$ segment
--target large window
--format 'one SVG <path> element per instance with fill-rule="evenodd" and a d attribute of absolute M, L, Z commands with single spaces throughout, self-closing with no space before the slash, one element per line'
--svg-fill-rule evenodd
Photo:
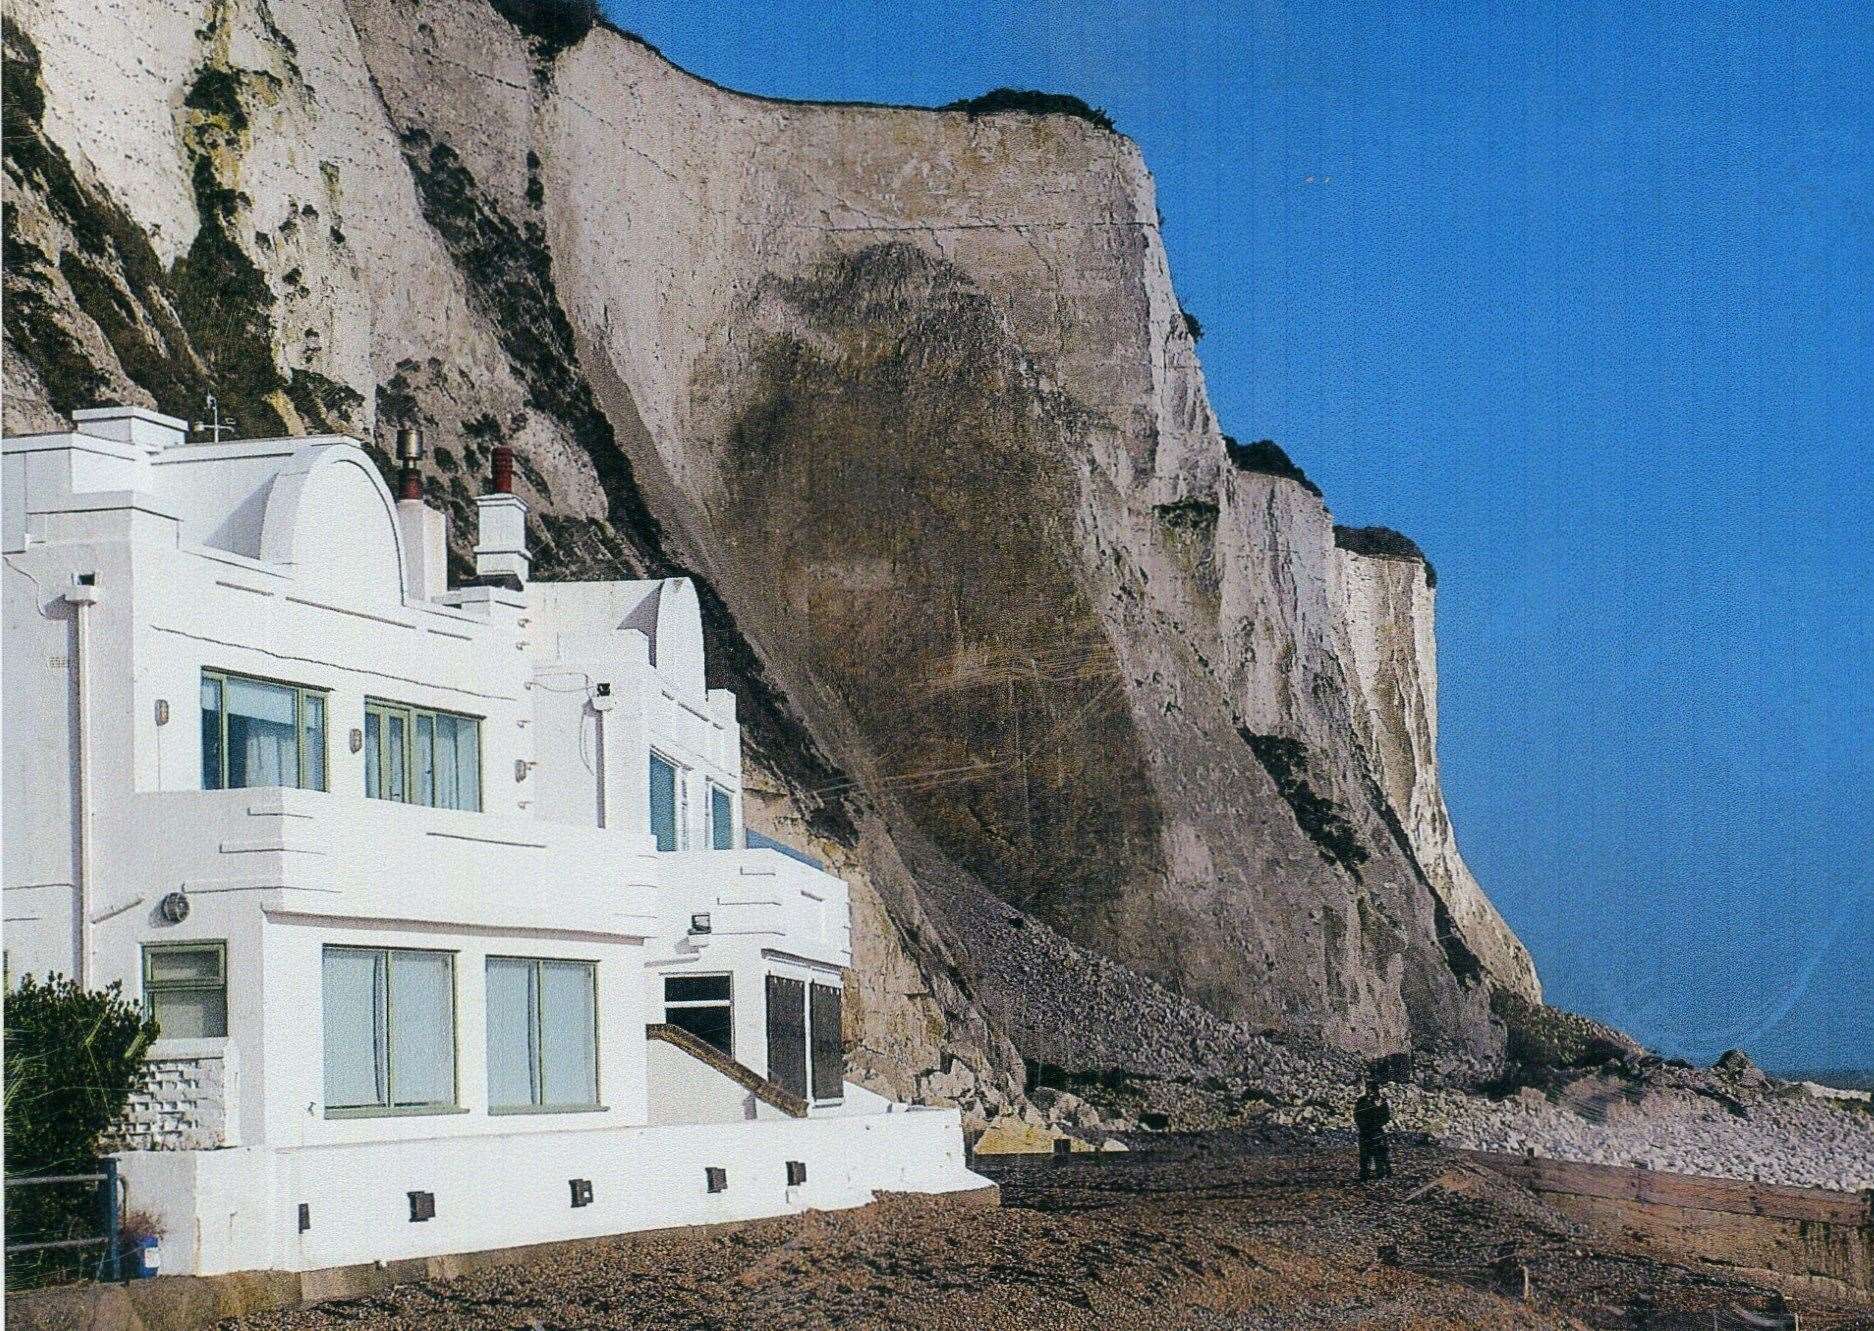
<path fill-rule="evenodd" d="M 324 1066 L 327 1115 L 444 1111 L 456 1107 L 454 956 L 448 952 L 326 946 L 323 961 Z"/>
<path fill-rule="evenodd" d="M 809 1003 L 812 1089 L 815 1100 L 837 1100 L 843 1098 L 843 1048 L 841 1022 L 842 992 L 838 986 L 816 983 L 810 986 Z"/>
<path fill-rule="evenodd" d="M 728 790 L 712 782 L 709 786 L 709 797 L 710 843 L 713 849 L 724 850 L 734 848 L 735 836 L 732 795 Z"/>
<path fill-rule="evenodd" d="M 656 752 L 652 752 L 649 761 L 649 789 L 650 823 L 658 851 L 673 851 L 679 849 L 681 821 L 679 814 L 679 770 L 676 765 Z"/>
<path fill-rule="evenodd" d="M 201 683 L 203 789 L 224 789 L 271 786 L 326 790 L 326 696 L 324 691 L 204 670 Z"/>
<path fill-rule="evenodd" d="M 734 1055 L 731 976 L 725 975 L 667 976 L 664 982 L 665 1021 L 686 1031 L 730 1056 Z"/>
<path fill-rule="evenodd" d="M 153 944 L 143 947 L 143 988 L 146 1012 L 158 1023 L 160 1038 L 219 1038 L 227 1035 L 226 944 L 219 941 L 200 943 Z"/>
<path fill-rule="evenodd" d="M 768 1078 L 803 1099 L 808 1096 L 807 1034 L 805 1005 L 806 985 L 804 981 L 772 974 L 766 977 Z"/>
<path fill-rule="evenodd" d="M 492 1113 L 597 1109 L 596 965 L 588 962 L 496 957 L 487 959 L 486 1031 L 489 1106 Z"/>
<path fill-rule="evenodd" d="M 472 811 L 481 809 L 479 718 L 367 699 L 365 722 L 365 776 L 367 797 Z"/>

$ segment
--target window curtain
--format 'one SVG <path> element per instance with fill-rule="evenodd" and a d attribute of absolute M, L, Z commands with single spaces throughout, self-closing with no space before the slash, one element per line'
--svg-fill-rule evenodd
<path fill-rule="evenodd" d="M 492 958 L 486 962 L 486 1040 L 490 1107 L 515 1107 L 538 1103 L 538 1051 L 535 1040 L 537 1017 L 533 963 L 520 960 Z"/>
<path fill-rule="evenodd" d="M 385 955 L 381 952 L 328 948 L 323 957 L 323 988 L 325 1104 L 329 1107 L 376 1106 L 388 1104 L 387 1048 L 384 1029 Z"/>
<path fill-rule="evenodd" d="M 453 1104 L 455 1100 L 453 977 L 452 957 L 442 953 L 399 952 L 392 955 L 388 996 L 390 1012 L 389 1042 L 393 1103 L 399 1105 Z"/>
<path fill-rule="evenodd" d="M 541 1046 L 543 1071 L 542 1104 L 565 1106 L 597 1104 L 594 970 L 590 964 L 544 961 L 540 964 L 541 1012 Z"/>
<path fill-rule="evenodd" d="M 226 782 L 222 751 L 222 688 L 220 679 L 204 677 L 201 683 L 201 713 L 203 772 L 203 789 L 208 790 L 225 788 Z"/>
<path fill-rule="evenodd" d="M 299 785 L 299 769 L 294 690 L 230 677 L 226 682 L 229 782 L 231 788 Z"/>

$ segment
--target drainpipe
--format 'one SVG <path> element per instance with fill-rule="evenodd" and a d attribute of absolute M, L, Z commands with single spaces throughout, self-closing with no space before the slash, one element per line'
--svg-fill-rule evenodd
<path fill-rule="evenodd" d="M 77 701 L 77 766 L 75 788 L 77 847 L 74 883 L 78 924 L 77 951 L 74 967 L 76 984 L 82 989 L 90 983 L 91 925 L 89 906 L 92 848 L 90 781 L 92 768 L 89 694 L 90 610 L 99 601 L 94 574 L 81 574 L 79 582 L 64 593 L 63 599 L 75 608 L 76 637 L 73 663 Z"/>

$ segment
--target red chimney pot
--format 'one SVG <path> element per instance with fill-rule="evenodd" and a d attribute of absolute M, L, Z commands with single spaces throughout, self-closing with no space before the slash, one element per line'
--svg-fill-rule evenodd
<path fill-rule="evenodd" d="M 513 476 L 514 454 L 512 448 L 505 446 L 496 446 L 492 451 L 492 462 L 493 472 L 492 489 L 494 493 L 507 494 L 513 493 Z"/>

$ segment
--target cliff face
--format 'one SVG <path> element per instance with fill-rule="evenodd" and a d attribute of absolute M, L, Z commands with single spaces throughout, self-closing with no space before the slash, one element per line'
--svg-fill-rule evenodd
<path fill-rule="evenodd" d="M 1486 979 L 1533 996 L 1534 971 L 1458 856 L 1436 777 L 1432 594 L 1421 562 L 1340 551 L 1322 501 L 1299 483 L 1230 465 L 1168 274 L 1149 176 L 1132 142 L 1074 118 L 775 103 L 720 91 L 606 29 L 561 49 L 518 31 L 483 0 L 135 0 L 85 11 L 21 0 L 8 27 L 6 428 L 33 429 L 86 402 L 119 397 L 187 415 L 213 389 L 247 433 L 332 427 L 383 440 L 399 423 L 423 424 L 436 445 L 430 489 L 467 535 L 476 473 L 498 437 L 519 450 L 543 576 L 691 572 L 703 590 L 715 679 L 741 694 L 751 750 L 751 822 L 816 847 L 854 881 L 861 980 L 852 1005 L 857 1065 L 878 1085 L 998 1109 L 1019 1072 L 1018 1052 L 1095 1066 L 1120 1056 L 1084 1036 L 1082 1014 L 1145 978 L 1170 1028 L 1228 1021 L 1311 1032 L 1348 1049 L 1495 1048 Z M 1028 929 L 1021 986 L 982 921 L 1004 914 Z"/>

